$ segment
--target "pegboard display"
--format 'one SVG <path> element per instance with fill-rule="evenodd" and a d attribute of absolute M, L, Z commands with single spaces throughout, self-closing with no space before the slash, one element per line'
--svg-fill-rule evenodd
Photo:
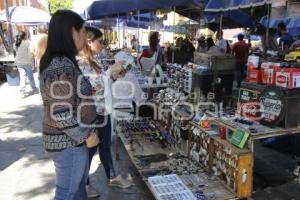
<path fill-rule="evenodd" d="M 252 192 L 253 160 L 253 154 L 247 149 L 240 149 L 231 144 L 229 141 L 221 139 L 218 135 L 218 132 L 207 128 L 207 130 L 193 124 L 190 131 L 191 136 L 190 141 L 190 149 L 189 153 L 192 158 L 200 163 L 207 171 L 212 173 L 216 177 L 221 180 L 224 184 L 234 192 L 238 198 L 246 198 L 250 197 Z"/>

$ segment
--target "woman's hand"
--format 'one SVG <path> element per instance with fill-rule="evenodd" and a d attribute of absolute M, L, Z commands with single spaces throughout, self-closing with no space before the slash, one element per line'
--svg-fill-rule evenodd
<path fill-rule="evenodd" d="M 90 148 L 97 146 L 99 143 L 99 139 L 97 135 L 93 132 L 91 133 L 90 133 L 86 141 L 86 145 L 89 149 Z"/>
<path fill-rule="evenodd" d="M 37 69 L 34 65 L 32 68 L 33 73 L 37 72 Z"/>
<path fill-rule="evenodd" d="M 126 72 L 126 71 L 123 66 L 125 63 L 124 61 L 120 61 L 116 63 L 114 63 L 116 64 L 111 67 L 111 77 L 113 80 L 117 80 L 117 79 L 125 76 Z"/>

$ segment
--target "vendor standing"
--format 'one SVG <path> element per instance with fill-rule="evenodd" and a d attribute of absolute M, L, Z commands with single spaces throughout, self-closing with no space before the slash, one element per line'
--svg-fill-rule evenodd
<path fill-rule="evenodd" d="M 285 23 L 282 22 L 278 24 L 277 29 L 278 34 L 280 38 L 279 43 L 280 49 L 284 52 L 288 52 L 288 51 L 290 47 L 293 43 L 294 41 L 292 36 L 288 34 Z"/>
<path fill-rule="evenodd" d="M 243 34 L 239 34 L 238 37 L 238 42 L 237 42 L 233 45 L 232 52 L 236 59 L 236 65 L 235 67 L 236 71 L 236 75 L 237 87 L 239 88 L 244 77 L 246 65 L 248 58 L 249 50 L 249 46 L 244 40 L 244 36 Z"/>
<path fill-rule="evenodd" d="M 141 67 L 141 69 L 148 68 L 150 68 L 157 64 L 162 64 L 162 54 L 163 56 L 162 50 L 159 45 L 159 41 L 160 41 L 158 32 L 151 32 L 149 36 L 149 48 L 144 50 L 138 60 L 139 64 Z M 145 63 L 143 62 L 143 58 L 153 59 L 153 63 L 151 62 L 147 62 L 147 65 L 151 65 L 149 66 L 145 66 Z"/>
<path fill-rule="evenodd" d="M 224 53 L 230 53 L 227 51 L 229 51 L 228 49 L 227 42 L 223 37 L 223 31 L 217 31 L 216 36 L 216 46 L 218 46 L 221 52 Z"/>

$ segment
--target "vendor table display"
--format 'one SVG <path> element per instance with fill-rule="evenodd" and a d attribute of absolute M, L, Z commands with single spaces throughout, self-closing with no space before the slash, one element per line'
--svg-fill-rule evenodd
<path fill-rule="evenodd" d="M 201 196 L 208 199 L 224 200 L 225 199 L 236 199 L 232 191 L 224 184 L 217 179 L 217 177 L 209 175 L 201 166 L 199 162 L 189 158 L 186 155 L 187 148 L 182 145 L 177 145 L 175 141 L 171 140 L 169 144 L 166 140 L 172 135 L 165 131 L 165 135 L 156 134 L 161 132 L 161 128 L 158 122 L 144 119 L 130 121 L 122 120 L 117 123 L 116 134 L 121 140 L 129 154 L 130 158 L 156 199 L 179 199 L 195 199 L 196 196 Z M 162 180 L 169 179 L 165 175 L 172 175 L 169 177 L 178 177 L 177 182 L 179 182 L 182 190 L 181 191 L 179 186 L 175 192 L 168 192 L 168 189 L 172 191 L 173 186 L 167 187 L 155 187 L 154 180 Z M 128 124 L 134 124 L 138 127 L 145 127 L 145 131 L 141 133 L 139 128 L 134 128 L 130 127 L 126 129 Z M 188 195 L 190 190 L 194 195 L 194 198 L 187 197 L 185 198 L 181 198 L 181 195 Z M 133 135 L 140 135 L 134 138 L 135 141 L 128 137 L 128 130 Z M 162 141 L 166 142 L 168 145 L 162 145 Z M 154 138 L 148 137 L 153 134 Z"/>
<path fill-rule="evenodd" d="M 191 157 L 200 163 L 209 171 L 226 183 L 229 188 L 233 191 L 237 198 L 247 198 L 251 196 L 252 192 L 253 156 L 249 149 L 241 149 L 232 145 L 229 141 L 220 138 L 219 133 L 212 128 L 208 128 L 204 129 L 196 123 L 191 122 L 190 143 L 190 153 Z"/>

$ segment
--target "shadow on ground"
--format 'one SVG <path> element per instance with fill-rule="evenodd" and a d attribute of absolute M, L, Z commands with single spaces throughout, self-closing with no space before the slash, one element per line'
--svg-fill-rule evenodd
<path fill-rule="evenodd" d="M 4 112 L 1 113 L 0 126 L 0 170 L 3 170 L 8 167 L 13 163 L 18 160 L 25 155 L 29 155 L 33 159 L 44 159 L 46 156 L 43 149 L 42 144 L 42 137 L 41 132 L 42 128 L 42 106 L 38 105 L 32 105 L 24 107 L 20 110 L 6 113 Z"/>
<path fill-rule="evenodd" d="M 103 165 L 99 164 L 98 168 L 97 168 L 96 172 L 90 175 L 91 183 L 95 188 L 101 195 L 97 200 L 116 200 L 120 199 L 133 200 L 153 200 L 154 198 L 139 174 L 137 170 L 131 161 L 129 156 L 121 142 L 119 140 L 120 149 L 119 147 L 120 160 L 115 160 L 115 154 L 113 151 L 114 165 L 117 173 L 121 174 L 123 178 L 128 178 L 129 173 L 132 178 L 133 186 L 127 189 L 122 189 L 113 187 L 109 187 L 106 182 L 107 182 L 106 176 L 104 170 Z M 114 147 L 114 144 L 111 145 Z M 95 155 L 98 156 L 98 153 Z"/>
<path fill-rule="evenodd" d="M 30 105 L 25 107 L 23 107 L 20 110 L 11 112 L 2 112 L 1 114 L 0 123 L 0 131 L 1 133 L 18 134 L 18 132 L 23 131 L 28 131 L 32 133 L 40 133 L 42 130 L 42 125 L 43 109 L 41 105 Z"/>

